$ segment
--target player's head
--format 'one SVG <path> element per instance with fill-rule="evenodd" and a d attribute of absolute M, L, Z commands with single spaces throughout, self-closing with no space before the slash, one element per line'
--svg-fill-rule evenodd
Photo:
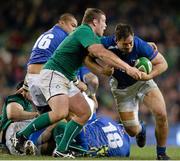
<path fill-rule="evenodd" d="M 31 100 L 31 98 L 28 88 L 24 83 L 24 79 L 23 81 L 19 82 L 16 87 L 16 89 L 17 93 L 21 94 L 23 97 L 29 100 Z"/>
<path fill-rule="evenodd" d="M 94 29 L 93 30 L 97 35 L 102 36 L 103 36 L 104 30 L 105 30 L 107 25 L 106 24 L 106 17 L 104 12 L 99 9 L 95 8 L 87 8 L 84 15 L 82 22 L 82 24 L 87 24 L 92 25 L 90 26 Z"/>
<path fill-rule="evenodd" d="M 78 24 L 76 19 L 73 15 L 69 13 L 66 13 L 62 15 L 59 17 L 58 23 L 62 29 L 68 33 L 72 32 L 77 26 Z"/>
<path fill-rule="evenodd" d="M 134 44 L 134 35 L 132 27 L 130 25 L 126 24 L 119 23 L 116 27 L 115 29 L 115 33 L 116 41 L 118 48 L 122 51 L 126 53 L 130 53 L 132 51 Z"/>

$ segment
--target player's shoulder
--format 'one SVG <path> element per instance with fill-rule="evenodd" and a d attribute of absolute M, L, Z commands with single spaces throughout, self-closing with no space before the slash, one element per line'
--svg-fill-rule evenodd
<path fill-rule="evenodd" d="M 134 36 L 134 45 L 137 45 L 135 46 L 140 45 L 141 45 L 145 43 L 147 43 L 147 42 L 138 36 Z"/>
<path fill-rule="evenodd" d="M 85 33 L 90 32 L 88 33 L 93 33 L 93 32 L 92 28 L 88 25 L 87 24 L 83 24 L 78 27 L 77 28 L 75 31 L 76 34 L 80 34 L 81 33 L 82 35 L 83 31 Z"/>
<path fill-rule="evenodd" d="M 6 100 L 13 99 L 23 99 L 23 96 L 20 94 L 14 94 L 10 95 L 6 97 Z"/>
<path fill-rule="evenodd" d="M 67 35 L 69 34 L 60 27 L 61 26 L 55 25 L 53 27 L 44 33 L 45 34 L 51 33 L 55 35 L 56 36 L 60 34 L 63 35 Z"/>
<path fill-rule="evenodd" d="M 7 96 L 5 100 L 7 104 L 8 103 L 15 102 L 19 102 L 24 101 L 24 97 L 20 94 L 15 94 Z"/>

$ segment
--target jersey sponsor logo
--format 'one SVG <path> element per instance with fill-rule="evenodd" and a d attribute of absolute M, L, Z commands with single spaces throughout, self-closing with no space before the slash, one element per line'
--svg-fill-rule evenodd
<path fill-rule="evenodd" d="M 60 89 L 62 87 L 60 85 L 56 85 L 56 89 Z"/>

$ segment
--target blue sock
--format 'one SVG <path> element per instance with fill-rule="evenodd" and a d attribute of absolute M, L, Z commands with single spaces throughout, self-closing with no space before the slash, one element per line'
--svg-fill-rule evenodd
<path fill-rule="evenodd" d="M 141 133 L 145 133 L 146 131 L 145 125 L 144 122 L 140 122 L 141 126 L 142 130 L 141 128 Z"/>
<path fill-rule="evenodd" d="M 157 146 L 156 151 L 157 149 L 157 155 L 160 155 L 165 154 L 166 150 L 166 147 L 161 147 Z"/>

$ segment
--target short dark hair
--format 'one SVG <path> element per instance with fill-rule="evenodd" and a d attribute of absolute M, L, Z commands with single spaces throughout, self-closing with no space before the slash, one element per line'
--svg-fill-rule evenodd
<path fill-rule="evenodd" d="M 117 23 L 115 30 L 115 34 L 116 40 L 118 40 L 125 39 L 131 35 L 135 35 L 134 34 L 133 30 L 131 26 L 127 24 L 119 23 L 118 25 Z"/>
<path fill-rule="evenodd" d="M 23 80 L 19 82 L 16 87 L 16 90 L 19 90 L 22 86 L 23 88 L 24 81 L 25 80 Z"/>
<path fill-rule="evenodd" d="M 87 24 L 93 22 L 94 18 L 95 19 L 99 20 L 101 15 L 105 15 L 105 14 L 102 10 L 95 8 L 87 8 L 84 15 L 82 20 L 82 24 Z"/>
<path fill-rule="evenodd" d="M 59 21 L 67 21 L 71 19 L 72 18 L 76 19 L 74 15 L 70 13 L 65 13 L 63 14 L 59 17 Z"/>

